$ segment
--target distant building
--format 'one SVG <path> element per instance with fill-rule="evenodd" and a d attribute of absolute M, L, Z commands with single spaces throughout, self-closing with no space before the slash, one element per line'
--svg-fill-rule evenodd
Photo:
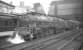
<path fill-rule="evenodd" d="M 12 1 L 8 4 L 12 5 L 14 3 Z"/>
<path fill-rule="evenodd" d="M 20 3 L 20 7 L 24 7 L 24 1 L 21 1 Z"/>
<path fill-rule="evenodd" d="M 0 0 L 0 12 L 7 13 L 11 13 L 12 11 L 15 7 L 16 6 L 12 5 Z"/>
<path fill-rule="evenodd" d="M 43 14 L 45 14 L 45 12 L 43 7 L 40 3 L 36 3 L 35 2 L 34 7 L 35 12 Z"/>
<path fill-rule="evenodd" d="M 27 12 L 27 10 L 29 7 L 24 5 L 24 1 L 20 1 L 19 6 L 16 6 L 14 10 L 13 11 L 14 13 L 19 14 L 23 14 Z"/>
<path fill-rule="evenodd" d="M 55 16 L 57 16 L 57 8 L 56 1 L 52 1 L 49 8 L 48 15 Z"/>

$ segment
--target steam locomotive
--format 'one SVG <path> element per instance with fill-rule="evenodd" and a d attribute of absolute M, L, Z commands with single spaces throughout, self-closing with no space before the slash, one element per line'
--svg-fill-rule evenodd
<path fill-rule="evenodd" d="M 21 16 L 19 16 L 19 22 L 18 22 L 20 27 L 16 28 L 19 30 L 19 34 L 23 36 L 23 38 L 24 36 L 26 40 L 27 38 L 25 37 L 32 37 L 30 35 L 34 36 L 31 38 L 40 38 L 50 36 L 56 34 L 58 34 L 62 32 L 74 29 L 76 29 L 76 27 L 78 27 L 80 23 L 77 21 L 70 20 L 66 20 L 54 17 L 52 17 L 50 16 L 37 13 L 29 13 L 25 14 Z"/>
<path fill-rule="evenodd" d="M 47 15 L 45 15 L 37 13 L 26 13 L 28 14 L 18 15 L 14 14 L 10 14 L 0 15 L 4 17 L 0 17 L 0 19 L 2 19 L 6 20 L 4 26 L 6 26 L 2 29 L 4 30 L 1 29 L 3 28 L 0 28 L 0 31 L 12 31 L 17 31 L 20 36 L 21 36 L 26 40 L 32 38 L 40 38 L 52 35 L 56 34 L 69 30 L 75 29 L 79 24 L 79 22 L 77 21 L 71 21 L 58 18 L 49 16 Z M 14 32 L 13 37 L 15 37 L 16 32 L 15 34 Z M 1 27 L 3 26 L 3 25 L 0 26 Z M 2 22 L 1 20 L 0 22 Z"/>

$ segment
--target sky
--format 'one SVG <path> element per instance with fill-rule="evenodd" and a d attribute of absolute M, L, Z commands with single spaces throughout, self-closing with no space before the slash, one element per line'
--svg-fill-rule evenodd
<path fill-rule="evenodd" d="M 24 5 L 26 6 L 30 6 L 33 7 L 33 4 L 38 2 L 41 3 L 44 8 L 45 12 L 47 12 L 51 2 L 54 1 L 61 1 L 59 0 L 2 0 L 8 3 L 12 1 L 13 3 L 13 5 L 18 6 L 20 5 L 20 1 L 24 1 Z"/>

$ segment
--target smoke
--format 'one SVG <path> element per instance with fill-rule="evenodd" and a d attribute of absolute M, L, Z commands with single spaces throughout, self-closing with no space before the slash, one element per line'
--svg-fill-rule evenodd
<path fill-rule="evenodd" d="M 46 15 L 47 13 L 48 15 L 48 9 L 49 11 L 50 3 L 54 0 L 47 0 L 43 1 L 45 0 L 40 0 L 40 2 L 42 5 L 44 9 Z"/>
<path fill-rule="evenodd" d="M 52 1 L 62 1 L 60 0 L 40 0 L 40 2 L 42 5 L 46 14 L 48 14 L 49 8 Z"/>
<path fill-rule="evenodd" d="M 11 37 L 7 39 L 7 41 L 13 44 L 19 44 L 25 42 L 25 40 L 17 33 L 16 33 L 14 38 L 11 38 Z"/>

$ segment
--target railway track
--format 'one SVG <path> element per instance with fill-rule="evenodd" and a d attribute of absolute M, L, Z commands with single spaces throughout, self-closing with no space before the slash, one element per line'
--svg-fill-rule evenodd
<path fill-rule="evenodd" d="M 46 48 L 49 48 L 51 46 L 55 44 L 56 44 L 56 50 L 58 50 L 69 43 L 73 40 L 75 39 L 73 38 L 76 38 L 79 34 L 74 35 L 73 33 L 72 35 L 67 36 L 70 38 L 68 38 L 64 37 L 60 39 L 53 39 L 49 41 L 43 42 L 41 45 L 32 47 L 30 48 L 31 47 L 27 47 L 20 50 L 46 50 Z M 47 50 L 48 50 L 49 49 L 47 49 Z"/>
<path fill-rule="evenodd" d="M 38 48 L 44 48 L 51 45 L 50 43 L 55 43 L 64 39 L 67 41 L 71 39 L 72 39 L 71 36 L 73 37 L 73 35 L 75 35 L 81 31 L 78 30 L 74 30 L 66 32 L 65 32 L 58 35 L 54 35 L 43 39 L 43 38 L 39 40 L 40 39 L 34 40 L 31 42 L 25 42 L 21 44 L 13 45 L 14 44 L 10 45 L 4 45 L 1 47 L 0 48 L 6 50 L 24 50 Z M 40 47 L 43 46 L 45 47 Z M 68 38 L 69 36 L 70 38 Z"/>

